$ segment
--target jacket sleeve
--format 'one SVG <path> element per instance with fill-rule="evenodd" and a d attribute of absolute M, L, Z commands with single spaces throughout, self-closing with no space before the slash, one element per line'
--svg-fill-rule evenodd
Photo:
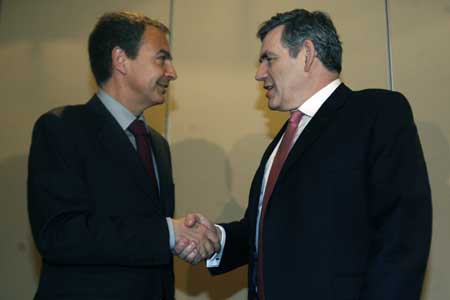
<path fill-rule="evenodd" d="M 237 221 L 225 224 L 220 224 L 224 229 L 226 233 L 226 240 L 224 249 L 219 267 L 213 267 L 208 269 L 212 275 L 217 275 L 228 272 L 234 269 L 249 263 L 249 231 L 247 213 L 248 207 L 244 217 L 241 221 Z"/>
<path fill-rule="evenodd" d="M 62 118 L 54 114 L 48 113 L 43 116 L 36 122 L 33 132 L 28 165 L 28 210 L 33 235 L 39 251 L 45 262 L 56 264 L 146 266 L 170 264 L 171 256 L 169 245 L 169 236 L 166 219 L 157 215 L 139 215 L 135 216 L 119 215 L 112 215 L 96 210 L 95 201 L 91 198 L 88 185 L 84 182 L 81 165 L 82 160 L 74 140 L 72 133 Z"/>
<path fill-rule="evenodd" d="M 431 194 L 425 163 L 417 131 L 409 105 L 404 97 L 397 93 L 393 93 L 387 102 L 389 106 L 381 109 L 375 123 L 371 148 L 369 156 L 369 183 L 371 223 L 373 228 L 369 260 L 369 265 L 363 290 L 362 300 L 391 300 L 406 299 L 410 300 L 419 299 L 430 247 L 432 223 Z"/>

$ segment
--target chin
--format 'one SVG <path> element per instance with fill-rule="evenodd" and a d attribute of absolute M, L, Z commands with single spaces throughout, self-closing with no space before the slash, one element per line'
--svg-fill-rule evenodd
<path fill-rule="evenodd" d="M 269 99 L 268 104 L 268 108 L 271 110 L 278 110 L 280 109 L 280 105 L 277 103 L 273 103 L 275 102 Z"/>
<path fill-rule="evenodd" d="M 156 104 L 160 105 L 158 104 L 164 104 L 165 102 L 165 98 L 160 98 L 162 99 L 158 99 L 155 103 Z"/>
<path fill-rule="evenodd" d="M 151 101 L 153 107 L 154 104 L 155 105 L 160 105 L 165 103 L 165 99 L 162 95 L 161 97 L 154 99 Z"/>

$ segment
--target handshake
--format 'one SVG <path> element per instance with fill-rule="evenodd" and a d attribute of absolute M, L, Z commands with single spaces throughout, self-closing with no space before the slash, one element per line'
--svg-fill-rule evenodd
<path fill-rule="evenodd" d="M 175 246 L 173 250 L 174 255 L 178 256 L 183 260 L 192 264 L 196 264 L 205 259 L 209 258 L 216 252 L 220 251 L 221 247 L 220 243 L 221 239 L 221 230 L 218 228 L 202 215 L 198 213 L 187 214 L 184 218 L 177 219 L 173 219 L 173 226 L 175 237 Z"/>

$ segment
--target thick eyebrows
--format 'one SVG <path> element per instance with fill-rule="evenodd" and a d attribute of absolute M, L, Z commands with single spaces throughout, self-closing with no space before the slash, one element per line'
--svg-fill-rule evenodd
<path fill-rule="evenodd" d="M 170 52 L 166 50 L 162 49 L 158 51 L 157 56 L 161 56 L 165 58 L 165 59 L 172 60 L 172 56 Z"/>
<path fill-rule="evenodd" d="M 261 63 L 269 58 L 272 58 L 276 56 L 275 53 L 271 52 L 266 50 L 267 51 L 262 52 L 260 55 L 259 62 Z"/>

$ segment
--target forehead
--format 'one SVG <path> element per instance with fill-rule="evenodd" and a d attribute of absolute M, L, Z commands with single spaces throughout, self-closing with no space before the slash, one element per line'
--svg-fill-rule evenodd
<path fill-rule="evenodd" d="M 153 26 L 147 26 L 147 27 L 142 36 L 141 41 L 141 48 L 151 49 L 155 51 L 164 50 L 169 51 L 169 45 L 166 33 L 163 32 Z"/>
<path fill-rule="evenodd" d="M 284 27 L 284 25 L 280 25 L 269 31 L 262 41 L 260 53 L 262 54 L 268 51 L 273 52 L 280 49 L 280 48 L 284 48 L 281 43 L 281 39 Z"/>

